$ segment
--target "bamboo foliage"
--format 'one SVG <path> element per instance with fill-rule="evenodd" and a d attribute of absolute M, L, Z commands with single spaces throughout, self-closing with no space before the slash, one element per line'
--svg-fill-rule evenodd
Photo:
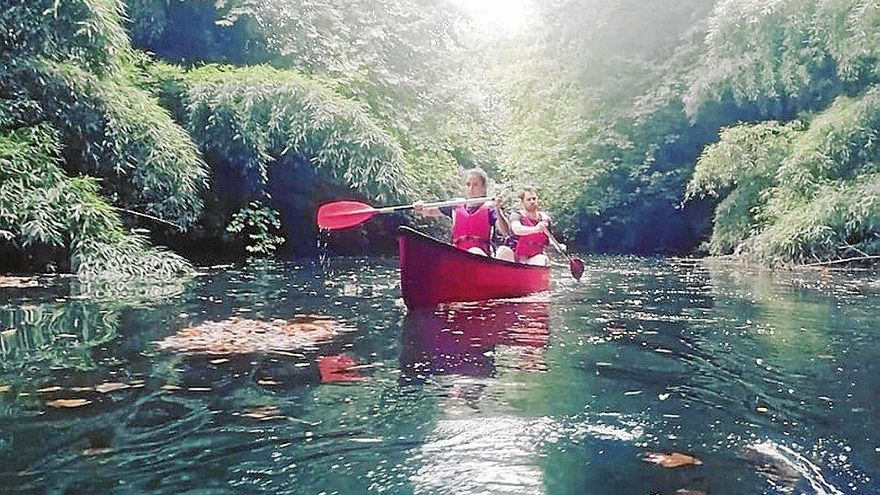
<path fill-rule="evenodd" d="M 880 55 L 880 7 L 875 0 L 781 0 L 768 3 L 756 0 L 723 0 L 716 4 L 707 29 L 705 56 L 693 74 L 691 87 L 683 97 L 689 113 L 694 116 L 702 104 L 730 95 L 737 101 L 754 103 L 770 112 L 778 104 L 806 108 L 821 107 L 832 97 L 854 83 L 859 86 L 880 80 L 877 65 Z"/>
<path fill-rule="evenodd" d="M 150 247 L 145 239 L 132 235 L 125 231 L 116 213 L 101 195 L 96 179 L 85 177 L 69 177 L 61 167 L 60 133 L 45 123 L 37 126 L 21 128 L 0 136 L 0 234 L 25 248 L 37 245 L 69 249 L 72 269 L 85 279 L 132 277 L 166 279 L 188 271 L 189 264 L 179 256 Z"/>
<path fill-rule="evenodd" d="M 36 57 L 45 57 L 55 61 L 69 61 L 96 73 L 103 74 L 111 72 L 121 60 L 129 56 L 131 52 L 128 38 L 122 23 L 124 16 L 124 3 L 120 0 L 34 0 L 25 2 L 9 2 L 4 4 L 0 20 L 0 62 L 4 66 Z"/>
<path fill-rule="evenodd" d="M 3 103 L 0 120 L 0 237 L 25 251 L 42 245 L 67 256 L 70 269 L 85 278 L 120 277 L 166 278 L 190 270 L 183 258 L 151 247 L 145 238 L 128 233 L 111 204 L 146 213 L 188 227 L 200 215 L 207 170 L 194 143 L 150 94 L 134 85 L 134 55 L 123 27 L 124 4 L 116 0 L 76 0 L 68 2 L 39 1 L 13 4 L 0 15 L 0 97 Z"/>
<path fill-rule="evenodd" d="M 688 188 L 688 195 L 710 194 L 724 197 L 716 210 L 710 250 L 713 254 L 737 253 L 768 262 L 814 262 L 831 260 L 856 254 L 868 255 L 880 252 L 880 144 L 877 139 L 880 128 L 880 88 L 873 88 L 859 98 L 840 97 L 826 110 L 814 116 L 805 128 L 796 123 L 785 125 L 770 123 L 737 126 L 722 133 L 721 142 L 706 149 L 701 157 Z"/>
<path fill-rule="evenodd" d="M 257 196 L 266 193 L 268 165 L 276 161 L 293 167 L 300 158 L 332 181 L 380 201 L 391 201 L 411 194 L 413 189 L 405 169 L 403 151 L 397 141 L 376 125 L 362 107 L 291 71 L 282 71 L 263 66 L 233 69 L 228 67 L 207 66 L 187 73 L 188 128 L 206 156 L 238 168 Z"/>

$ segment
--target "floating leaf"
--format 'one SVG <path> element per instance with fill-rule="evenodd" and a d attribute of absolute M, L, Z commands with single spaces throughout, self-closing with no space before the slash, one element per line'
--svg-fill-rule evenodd
<path fill-rule="evenodd" d="M 162 386 L 161 389 L 166 390 L 174 391 L 175 390 L 181 390 L 181 387 L 174 385 L 170 384 L 166 384 Z"/>
<path fill-rule="evenodd" d="M 50 387 L 45 387 L 37 390 L 37 392 L 42 393 L 49 393 L 63 390 L 63 388 L 59 386 L 48 386 Z"/>
<path fill-rule="evenodd" d="M 38 287 L 39 283 L 35 277 L 26 277 L 4 276 L 0 276 L 0 287 L 7 288 L 23 288 Z"/>
<path fill-rule="evenodd" d="M 648 453 L 643 459 L 645 462 L 657 464 L 665 468 L 673 468 L 692 465 L 702 465 L 702 461 L 694 457 L 684 454 L 676 452 L 672 452 L 670 453 Z"/>
<path fill-rule="evenodd" d="M 197 326 L 183 329 L 157 343 L 158 348 L 192 354 L 203 354 L 225 356 L 236 354 L 269 353 L 295 350 L 331 340 L 343 327 L 341 323 L 321 316 L 304 316 L 288 320 L 259 321 L 235 317 L 219 322 L 207 322 Z"/>
<path fill-rule="evenodd" d="M 262 406 L 248 409 L 246 412 L 242 413 L 242 416 L 260 421 L 264 421 L 285 418 L 280 414 L 280 410 L 274 406 Z"/>
<path fill-rule="evenodd" d="M 0 393 L 4 393 L 7 392 L 11 390 L 11 387 L 7 385 L 4 385 L 0 386 Z"/>
<path fill-rule="evenodd" d="M 47 405 L 57 408 L 74 408 L 84 406 L 92 403 L 92 401 L 85 399 L 58 399 L 47 402 Z"/>
<path fill-rule="evenodd" d="M 124 383 L 112 382 L 107 382 L 99 385 L 95 387 L 95 390 L 101 393 L 106 393 L 125 389 L 130 388 L 130 385 Z"/>
<path fill-rule="evenodd" d="M 80 453 L 85 456 L 95 456 L 107 454 L 113 452 L 113 449 L 109 448 L 87 448 Z"/>

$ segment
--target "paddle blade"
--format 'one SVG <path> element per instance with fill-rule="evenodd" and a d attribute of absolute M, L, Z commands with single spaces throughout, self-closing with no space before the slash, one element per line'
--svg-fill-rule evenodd
<path fill-rule="evenodd" d="M 585 268 L 584 261 L 576 257 L 572 257 L 570 260 L 570 269 L 573 276 L 576 280 L 580 280 Z"/>
<path fill-rule="evenodd" d="M 376 215 L 378 211 L 370 205 L 356 201 L 334 201 L 320 206 L 317 213 L 317 224 L 320 229 L 337 230 L 348 228 L 361 224 Z"/>

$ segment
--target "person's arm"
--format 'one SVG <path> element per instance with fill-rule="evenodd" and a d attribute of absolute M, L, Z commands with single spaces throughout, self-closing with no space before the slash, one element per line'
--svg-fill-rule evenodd
<path fill-rule="evenodd" d="M 558 241 L 553 235 L 551 231 L 551 219 L 549 215 L 545 213 L 540 213 L 543 222 L 544 220 L 547 224 L 546 230 L 548 235 L 552 237 L 556 242 L 553 247 L 560 253 L 567 253 L 567 248 L 566 244 Z"/>
<path fill-rule="evenodd" d="M 501 208 L 501 201 L 496 198 L 494 212 L 496 217 L 494 222 L 495 228 L 498 233 L 503 236 L 509 236 L 511 232 L 509 222 L 506 216 Z"/>
<path fill-rule="evenodd" d="M 438 217 L 446 215 L 440 208 L 434 207 L 426 208 L 423 206 L 424 202 L 422 201 L 418 201 L 413 204 L 413 208 L 416 213 L 422 216 L 429 217 Z"/>
<path fill-rule="evenodd" d="M 518 236 L 522 236 L 534 234 L 542 232 L 544 227 L 549 227 L 549 220 L 542 219 L 536 226 L 526 226 L 521 223 L 521 214 L 514 214 L 511 218 L 510 226 L 513 233 Z"/>

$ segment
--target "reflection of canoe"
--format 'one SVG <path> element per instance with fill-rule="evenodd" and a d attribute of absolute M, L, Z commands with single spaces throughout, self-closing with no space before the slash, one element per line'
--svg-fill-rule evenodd
<path fill-rule="evenodd" d="M 422 310 L 410 312 L 404 321 L 403 347 L 400 362 L 405 376 L 456 374 L 475 376 L 485 376 L 493 373 L 498 346 L 513 350 L 518 357 L 515 367 L 525 371 L 538 371 L 544 369 L 542 351 L 549 339 L 548 320 L 548 304 L 544 302 L 510 301 L 492 301 L 477 303 L 455 303 L 439 306 L 431 310 Z"/>
<path fill-rule="evenodd" d="M 548 290 L 550 286 L 549 268 L 532 266 L 497 260 L 463 251 L 406 227 L 400 227 L 398 241 L 400 254 L 401 288 L 405 304 L 410 308 L 429 307 L 445 302 L 472 301 L 519 297 L 532 293 Z"/>

